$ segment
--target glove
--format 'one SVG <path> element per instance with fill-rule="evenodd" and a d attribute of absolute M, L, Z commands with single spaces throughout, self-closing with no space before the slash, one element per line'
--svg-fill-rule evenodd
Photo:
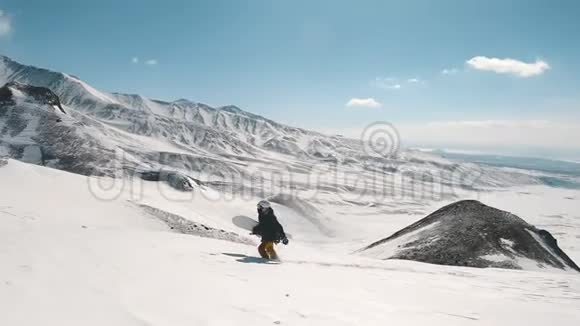
<path fill-rule="evenodd" d="M 287 238 L 283 238 L 282 241 L 282 242 L 284 245 L 288 245 L 289 241 Z"/>

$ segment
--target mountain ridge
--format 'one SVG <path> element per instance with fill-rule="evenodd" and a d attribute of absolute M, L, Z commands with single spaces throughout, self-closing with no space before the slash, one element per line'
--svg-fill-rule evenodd
<path fill-rule="evenodd" d="M 96 89 L 75 75 L 56 71 L 50 69 L 35 67 L 37 66 L 23 64 L 9 57 L 0 54 L 0 63 L 12 65 L 17 67 L 15 72 L 8 78 L 2 79 L 4 74 L 0 73 L 0 84 L 4 84 L 7 79 L 14 80 L 24 79 L 25 72 L 36 71 L 39 73 L 50 75 L 54 80 L 48 79 L 50 82 L 45 78 L 30 81 L 26 83 L 35 86 L 46 87 L 50 89 L 50 85 L 57 79 L 68 79 L 78 83 L 88 91 L 97 97 L 105 98 L 111 104 L 127 104 L 115 97 L 128 98 L 139 98 L 142 100 L 151 101 L 168 105 L 174 104 L 188 108 L 199 107 L 220 111 L 235 113 L 241 113 L 246 116 L 276 124 L 284 127 L 308 132 L 323 135 L 322 133 L 280 123 L 260 115 L 246 111 L 235 105 L 231 104 L 214 107 L 204 103 L 184 98 L 180 98 L 175 100 L 170 100 L 146 97 L 135 93 L 109 92 L 104 92 Z M 70 98 L 65 93 L 65 103 L 69 104 Z M 331 137 L 334 135 L 326 135 Z"/>
<path fill-rule="evenodd" d="M 13 105 L 1 105 L 6 120 L 0 122 L 5 127 L 12 121 L 19 121 L 21 128 L 16 132 L 0 131 L 0 153 L 22 160 L 64 169 L 79 173 L 112 176 L 167 169 L 190 175 L 194 179 L 217 182 L 220 186 L 227 185 L 231 191 L 246 189 L 276 195 L 275 174 L 283 173 L 293 184 L 282 184 L 282 191 L 290 189 L 331 189 L 335 193 L 378 194 L 396 186 L 396 191 L 407 192 L 407 184 L 396 184 L 396 176 L 404 173 L 414 183 L 425 185 L 440 184 L 449 187 L 439 197 L 455 196 L 453 187 L 465 188 L 465 181 L 456 175 L 476 174 L 480 171 L 475 165 L 461 164 L 433 155 L 403 149 L 392 157 L 383 157 L 379 153 L 369 152 L 361 140 L 325 135 L 315 131 L 289 126 L 243 110 L 233 105 L 216 107 L 181 99 L 170 102 L 146 97 L 136 94 L 109 93 L 100 91 L 72 75 L 21 64 L 3 55 L 0 59 L 0 83 L 16 82 L 49 89 L 58 96 L 67 117 L 52 116 L 47 120 L 46 114 L 36 110 L 34 104 L 29 103 L 24 111 Z M 539 183 L 533 176 L 488 168 L 478 181 L 480 185 L 493 187 L 506 185 Z M 340 175 L 358 175 L 357 183 L 349 186 L 349 181 Z M 322 171 L 323 178 L 317 177 L 317 185 L 311 185 L 313 174 Z M 86 153 L 86 162 L 75 154 Z M 423 175 L 431 175 L 432 179 L 424 180 Z M 27 157 L 25 152 L 38 153 Z M 95 161 L 93 154 L 103 158 Z M 36 107 L 40 109 L 44 106 L 38 102 Z"/>

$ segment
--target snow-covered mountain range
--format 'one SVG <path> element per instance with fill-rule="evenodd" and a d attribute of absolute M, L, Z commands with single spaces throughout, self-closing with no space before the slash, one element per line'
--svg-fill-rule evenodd
<path fill-rule="evenodd" d="M 182 99 L 170 102 L 149 99 L 139 95 L 134 95 L 102 92 L 73 76 L 34 67 L 22 65 L 6 57 L 0 57 L 0 84 L 13 81 L 34 86 L 46 87 L 59 96 L 64 105 L 115 128 L 135 134 L 161 139 L 169 143 L 178 144 L 198 154 L 215 155 L 240 155 L 259 158 L 265 156 L 264 150 L 297 156 L 301 155 L 322 158 L 333 156 L 339 160 L 361 151 L 353 144 L 337 137 L 330 137 L 310 131 L 283 125 L 257 115 L 246 112 L 234 106 L 227 106 L 216 108 Z"/>
<path fill-rule="evenodd" d="M 383 157 L 377 153 L 370 152 L 361 140 L 351 139 L 288 126 L 242 110 L 234 106 L 215 107 L 182 99 L 174 101 L 161 101 L 141 96 L 100 91 L 72 75 L 20 64 L 4 56 L 0 56 L 0 85 L 6 84 L 3 89 L 4 99 L 0 107 L 0 153 L 27 162 L 44 165 L 87 175 L 130 175 L 136 172 L 170 170 L 233 192 L 244 190 L 274 195 L 282 191 L 309 191 L 316 189 L 344 196 L 382 196 L 395 194 L 405 196 L 415 191 L 409 188 L 439 189 L 425 197 L 438 199 L 456 195 L 454 188 L 491 187 L 540 183 L 539 179 L 527 173 L 457 163 L 434 155 L 408 150 L 399 151 L 396 156 Z M 52 100 L 34 95 L 42 87 Z M 365 199 L 369 204 L 377 200 Z"/>

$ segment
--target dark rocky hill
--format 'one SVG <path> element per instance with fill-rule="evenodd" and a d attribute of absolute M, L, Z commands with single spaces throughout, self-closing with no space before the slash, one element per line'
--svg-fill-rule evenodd
<path fill-rule="evenodd" d="M 362 254 L 383 259 L 403 259 L 435 264 L 476 267 L 490 267 L 514 269 L 554 268 L 580 271 L 579 267 L 559 248 L 557 241 L 548 231 L 539 229 L 513 214 L 483 204 L 474 200 L 464 200 L 445 206 L 426 217 L 386 238 L 376 242 L 361 250 Z"/>

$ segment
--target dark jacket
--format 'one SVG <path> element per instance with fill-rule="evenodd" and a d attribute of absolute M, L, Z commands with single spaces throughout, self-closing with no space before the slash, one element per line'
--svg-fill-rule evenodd
<path fill-rule="evenodd" d="M 274 213 L 272 207 L 266 211 L 267 212 L 262 213 L 258 210 L 259 216 L 259 224 L 253 228 L 252 232 L 262 236 L 262 242 L 271 241 L 277 242 L 285 238 L 286 238 L 282 225 L 278 221 Z"/>

